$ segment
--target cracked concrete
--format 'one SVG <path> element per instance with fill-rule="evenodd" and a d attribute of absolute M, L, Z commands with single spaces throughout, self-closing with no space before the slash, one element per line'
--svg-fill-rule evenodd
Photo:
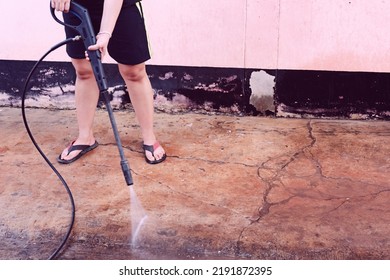
<path fill-rule="evenodd" d="M 390 259 L 390 174 L 390 140 L 390 122 L 309 119 L 282 119 L 191 114 L 175 115 L 156 113 L 156 127 L 160 141 L 167 150 L 168 158 L 164 164 L 152 166 L 146 164 L 143 157 L 138 126 L 132 112 L 117 111 L 115 114 L 126 156 L 130 162 L 137 197 L 148 217 L 142 227 L 136 240 L 132 240 L 132 222 L 137 218 L 129 189 L 125 183 L 120 169 L 118 153 L 106 111 L 97 110 L 95 128 L 100 147 L 69 166 L 59 165 L 54 159 L 76 134 L 74 110 L 60 110 L 28 109 L 27 116 L 33 133 L 42 149 L 70 186 L 76 203 L 76 220 L 71 236 L 59 258 L 64 259 Z M 71 209 L 65 189 L 34 148 L 23 126 L 20 109 L 2 107 L 0 111 L 0 122 L 2 141 L 0 145 L 0 205 L 3 210 L 0 219 L 0 259 L 45 259 L 58 247 L 70 222 Z"/>

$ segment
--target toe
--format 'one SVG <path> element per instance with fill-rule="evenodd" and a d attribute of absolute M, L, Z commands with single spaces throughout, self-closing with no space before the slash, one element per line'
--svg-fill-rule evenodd
<path fill-rule="evenodd" d="M 65 148 L 61 154 L 60 159 L 66 160 L 66 158 L 68 154 L 68 148 L 66 148 L 66 150 Z"/>
<path fill-rule="evenodd" d="M 65 153 L 62 158 L 66 160 L 70 160 L 77 156 L 81 151 L 72 151 L 71 154 L 70 152 L 68 156 L 68 152 Z"/>
<path fill-rule="evenodd" d="M 155 161 L 156 159 L 157 158 L 153 157 L 153 154 L 149 151 L 145 151 L 145 154 L 149 161 Z"/>
<path fill-rule="evenodd" d="M 162 157 L 163 159 L 163 157 L 165 153 L 164 149 L 160 146 L 155 150 L 154 154 L 156 159 L 156 160 L 160 160 Z"/>
<path fill-rule="evenodd" d="M 150 151 L 145 149 L 145 155 L 148 160 L 152 162 L 158 161 L 164 158 L 165 152 L 163 148 L 159 145 L 158 146 L 156 145 L 154 150 L 153 151 L 153 152 Z"/>

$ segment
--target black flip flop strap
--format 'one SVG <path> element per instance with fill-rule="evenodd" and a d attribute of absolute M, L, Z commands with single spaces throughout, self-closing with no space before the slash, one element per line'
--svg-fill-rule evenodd
<path fill-rule="evenodd" d="M 155 148 L 154 150 L 154 145 L 145 145 L 144 143 L 143 148 L 145 150 L 151 152 L 151 153 L 154 158 L 154 154 Z"/>
<path fill-rule="evenodd" d="M 68 156 L 72 151 L 76 151 L 80 150 L 82 151 L 90 147 L 90 145 L 74 145 L 73 147 L 72 145 L 68 151 L 68 155 L 67 153 Z"/>

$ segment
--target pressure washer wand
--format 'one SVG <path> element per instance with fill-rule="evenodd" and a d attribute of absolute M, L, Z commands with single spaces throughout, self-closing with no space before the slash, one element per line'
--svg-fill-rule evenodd
<path fill-rule="evenodd" d="M 96 38 L 90 18 L 88 10 L 73 1 L 71 3 L 69 12 L 76 16 L 80 21 L 79 25 L 70 25 L 65 23 L 58 19 L 53 8 L 51 8 L 51 13 L 54 19 L 60 24 L 73 29 L 80 35 L 88 54 L 88 55 L 101 96 L 103 96 L 110 120 L 119 152 L 121 160 L 120 164 L 127 184 L 128 186 L 133 185 L 133 181 L 128 161 L 126 160 L 120 138 L 110 101 L 108 88 L 106 78 L 101 59 L 101 55 L 99 50 L 93 51 L 88 50 L 88 47 L 96 43 Z"/>

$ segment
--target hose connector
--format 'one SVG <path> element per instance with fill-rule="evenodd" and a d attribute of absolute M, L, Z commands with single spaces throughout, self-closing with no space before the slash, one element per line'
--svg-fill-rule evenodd
<path fill-rule="evenodd" d="M 82 39 L 82 36 L 78 35 L 74 37 L 73 40 L 74 41 L 78 41 Z"/>

